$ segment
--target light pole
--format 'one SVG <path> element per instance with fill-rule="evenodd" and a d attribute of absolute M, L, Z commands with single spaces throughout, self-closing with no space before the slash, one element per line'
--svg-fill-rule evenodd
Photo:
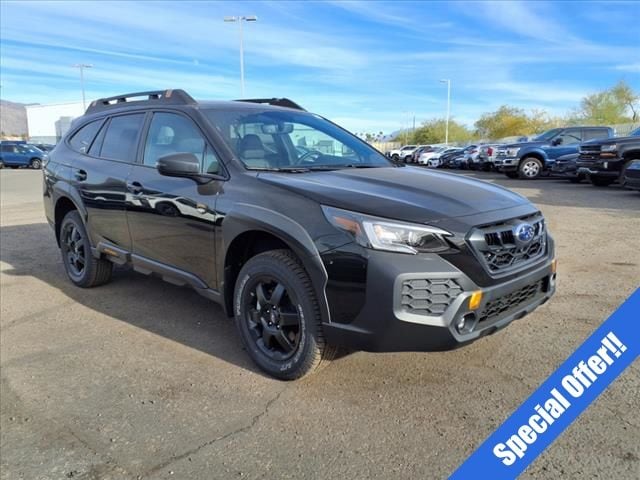
<path fill-rule="evenodd" d="M 83 110 L 86 110 L 86 101 L 85 97 L 84 80 L 84 73 L 83 73 L 85 68 L 91 68 L 94 66 L 91 64 L 85 64 L 79 63 L 81 64 L 75 64 L 71 66 L 79 69 L 80 73 L 80 79 L 82 94 Z"/>
<path fill-rule="evenodd" d="M 258 20 L 256 15 L 252 15 L 248 16 L 225 16 L 224 19 L 225 22 L 239 22 L 240 49 L 240 69 L 241 91 L 243 98 L 245 93 L 244 76 L 244 63 L 243 40 L 243 22 L 254 22 Z"/>
<path fill-rule="evenodd" d="M 447 110 L 446 123 L 445 140 L 445 144 L 448 145 L 449 124 L 450 114 L 450 104 L 451 84 L 451 80 L 449 79 L 442 79 L 441 78 L 440 83 L 446 83 L 447 85 Z"/>

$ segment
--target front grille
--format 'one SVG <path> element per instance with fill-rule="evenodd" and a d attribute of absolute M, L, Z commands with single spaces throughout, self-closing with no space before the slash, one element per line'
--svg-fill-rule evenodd
<path fill-rule="evenodd" d="M 496 299 L 488 301 L 479 315 L 479 322 L 484 322 L 496 319 L 505 313 L 527 302 L 532 299 L 542 290 L 544 279 L 535 283 L 526 286 L 502 296 Z"/>
<path fill-rule="evenodd" d="M 583 145 L 580 147 L 579 160 L 584 161 L 591 162 L 600 159 L 600 155 L 601 147 L 600 145 Z"/>
<path fill-rule="evenodd" d="M 432 316 L 437 316 L 442 315 L 455 299 L 459 295 L 464 291 L 455 279 L 412 279 L 410 280 L 404 280 L 402 286 L 402 295 L 401 304 L 405 311 L 412 314 Z"/>
<path fill-rule="evenodd" d="M 523 217 L 498 224 L 477 228 L 472 231 L 468 241 L 472 249 L 487 271 L 492 275 L 497 276 L 517 270 L 535 262 L 543 257 L 546 253 L 546 231 L 543 217 L 539 213 L 531 216 Z M 516 238 L 515 231 L 524 224 L 530 225 L 532 229 L 532 236 L 530 240 Z"/>

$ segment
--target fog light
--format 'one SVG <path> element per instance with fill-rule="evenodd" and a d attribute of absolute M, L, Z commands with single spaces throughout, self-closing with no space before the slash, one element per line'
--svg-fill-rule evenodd
<path fill-rule="evenodd" d="M 458 333 L 463 334 L 467 334 L 472 332 L 475 328 L 477 324 L 477 315 L 473 312 L 469 312 L 464 315 L 458 319 L 455 326 Z"/>
<path fill-rule="evenodd" d="M 474 310 L 478 309 L 482 300 L 483 295 L 482 291 L 476 291 L 474 292 L 473 292 L 469 299 L 469 309 Z"/>
<path fill-rule="evenodd" d="M 466 320 L 464 316 L 458 320 L 456 327 L 456 328 L 459 332 L 463 331 L 466 324 Z"/>

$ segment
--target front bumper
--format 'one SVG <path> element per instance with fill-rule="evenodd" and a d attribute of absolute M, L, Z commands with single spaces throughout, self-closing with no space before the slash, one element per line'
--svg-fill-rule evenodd
<path fill-rule="evenodd" d="M 517 171 L 519 163 L 519 158 L 515 157 L 498 157 L 494 162 L 494 166 L 496 170 L 503 172 L 508 171 Z"/>
<path fill-rule="evenodd" d="M 545 259 L 511 280 L 481 288 L 463 272 L 437 255 L 405 255 L 376 251 L 371 251 L 367 267 L 366 297 L 362 308 L 350 323 L 329 322 L 324 324 L 324 333 L 330 343 L 366 351 L 434 351 L 449 350 L 465 345 L 505 327 L 514 320 L 522 318 L 547 301 L 555 292 L 556 275 L 552 263 L 554 256 L 553 239 L 548 238 L 548 254 Z M 446 306 L 428 314 L 407 305 L 406 297 L 407 281 L 419 286 L 425 282 L 438 285 L 448 281 L 450 298 L 443 300 L 443 295 L 433 294 Z M 478 308 L 472 310 L 469 305 L 472 293 L 482 290 L 482 299 Z M 473 317 L 466 325 L 471 327 L 459 331 L 456 327 L 463 316 Z"/>

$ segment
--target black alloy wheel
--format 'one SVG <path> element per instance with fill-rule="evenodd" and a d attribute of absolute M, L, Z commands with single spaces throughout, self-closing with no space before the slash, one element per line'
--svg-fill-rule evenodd
<path fill-rule="evenodd" d="M 280 361 L 286 360 L 294 354 L 299 346 L 301 333 L 301 317 L 297 310 L 297 301 L 294 294 L 288 290 L 284 283 L 270 276 L 262 276 L 254 279 L 247 287 L 250 291 L 249 303 L 245 311 L 245 317 L 251 337 L 260 351 L 273 360 Z"/>

